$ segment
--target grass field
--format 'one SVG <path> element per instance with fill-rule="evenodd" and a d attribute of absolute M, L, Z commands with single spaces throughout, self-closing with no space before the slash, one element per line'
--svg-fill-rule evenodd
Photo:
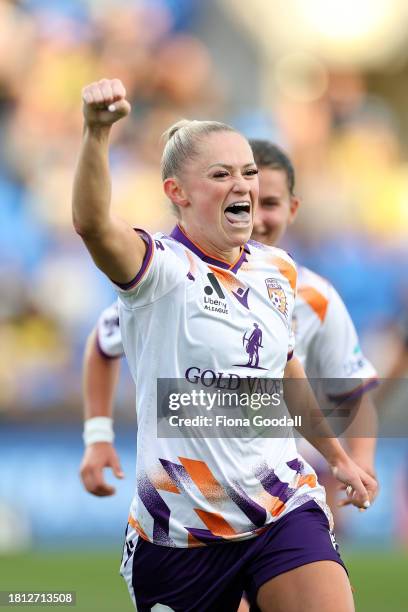
<path fill-rule="evenodd" d="M 130 601 L 125 583 L 118 573 L 119 555 L 115 552 L 88 553 L 82 552 L 62 556 L 51 553 L 29 554 L 0 557 L 0 590 L 48 591 L 69 590 L 76 591 L 77 601 L 76 606 L 67 608 L 79 612 L 130 612 L 134 609 Z M 355 591 L 356 608 L 358 612 L 405 612 L 408 608 L 408 553 L 370 551 L 363 553 L 350 553 L 344 555 Z M 58 610 L 66 606 L 35 606 L 34 610 Z M 10 610 L 16 606 L 1 606 L 5 610 Z"/>

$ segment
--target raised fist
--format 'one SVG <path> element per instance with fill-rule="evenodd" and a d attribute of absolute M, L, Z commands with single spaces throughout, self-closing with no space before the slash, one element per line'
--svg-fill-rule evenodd
<path fill-rule="evenodd" d="M 84 87 L 82 91 L 83 107 L 83 112 L 86 124 L 90 127 L 99 126 L 109 126 L 130 113 L 131 108 L 129 103 L 126 99 L 126 91 L 122 83 L 119 79 L 103 79 L 97 82 L 94 82 Z"/>

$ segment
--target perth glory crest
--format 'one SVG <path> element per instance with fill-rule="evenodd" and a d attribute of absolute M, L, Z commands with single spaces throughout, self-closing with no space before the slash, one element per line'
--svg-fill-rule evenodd
<path fill-rule="evenodd" d="M 288 314 L 287 309 L 287 301 L 285 293 L 280 284 L 276 279 L 272 278 L 266 278 L 265 281 L 268 292 L 269 297 L 274 307 L 287 318 Z"/>

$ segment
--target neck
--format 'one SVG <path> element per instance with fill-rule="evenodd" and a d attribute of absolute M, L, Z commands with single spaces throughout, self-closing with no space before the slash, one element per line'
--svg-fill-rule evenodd
<path fill-rule="evenodd" d="M 239 258 L 241 251 L 241 246 L 232 247 L 229 249 L 220 249 L 213 243 L 209 240 L 205 239 L 202 234 L 197 232 L 197 235 L 191 227 L 188 232 L 180 221 L 178 225 L 183 233 L 187 236 L 188 239 L 192 242 L 205 254 L 213 258 L 232 264 Z"/>

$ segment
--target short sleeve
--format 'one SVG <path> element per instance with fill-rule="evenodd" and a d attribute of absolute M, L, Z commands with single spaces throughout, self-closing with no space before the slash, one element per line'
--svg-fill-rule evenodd
<path fill-rule="evenodd" d="M 107 358 L 119 358 L 123 356 L 124 352 L 119 323 L 118 303 L 116 302 L 104 310 L 100 316 L 96 328 L 96 336 L 98 349 L 103 356 Z"/>
<path fill-rule="evenodd" d="M 171 291 L 186 279 L 190 265 L 184 247 L 176 241 L 164 236 L 153 236 L 142 230 L 137 230 L 146 244 L 146 251 L 142 265 L 136 277 L 129 283 L 125 285 L 114 283 L 121 302 L 126 308 L 131 309 L 145 306 L 159 299 Z"/>
<path fill-rule="evenodd" d="M 321 379 L 327 395 L 332 399 L 359 390 L 363 392 L 376 384 L 377 374 L 376 370 L 362 352 L 356 330 L 344 303 L 335 289 L 331 285 L 329 295 L 329 301 L 325 318 L 316 336 L 309 357 L 318 366 L 313 369 L 318 372 Z"/>

